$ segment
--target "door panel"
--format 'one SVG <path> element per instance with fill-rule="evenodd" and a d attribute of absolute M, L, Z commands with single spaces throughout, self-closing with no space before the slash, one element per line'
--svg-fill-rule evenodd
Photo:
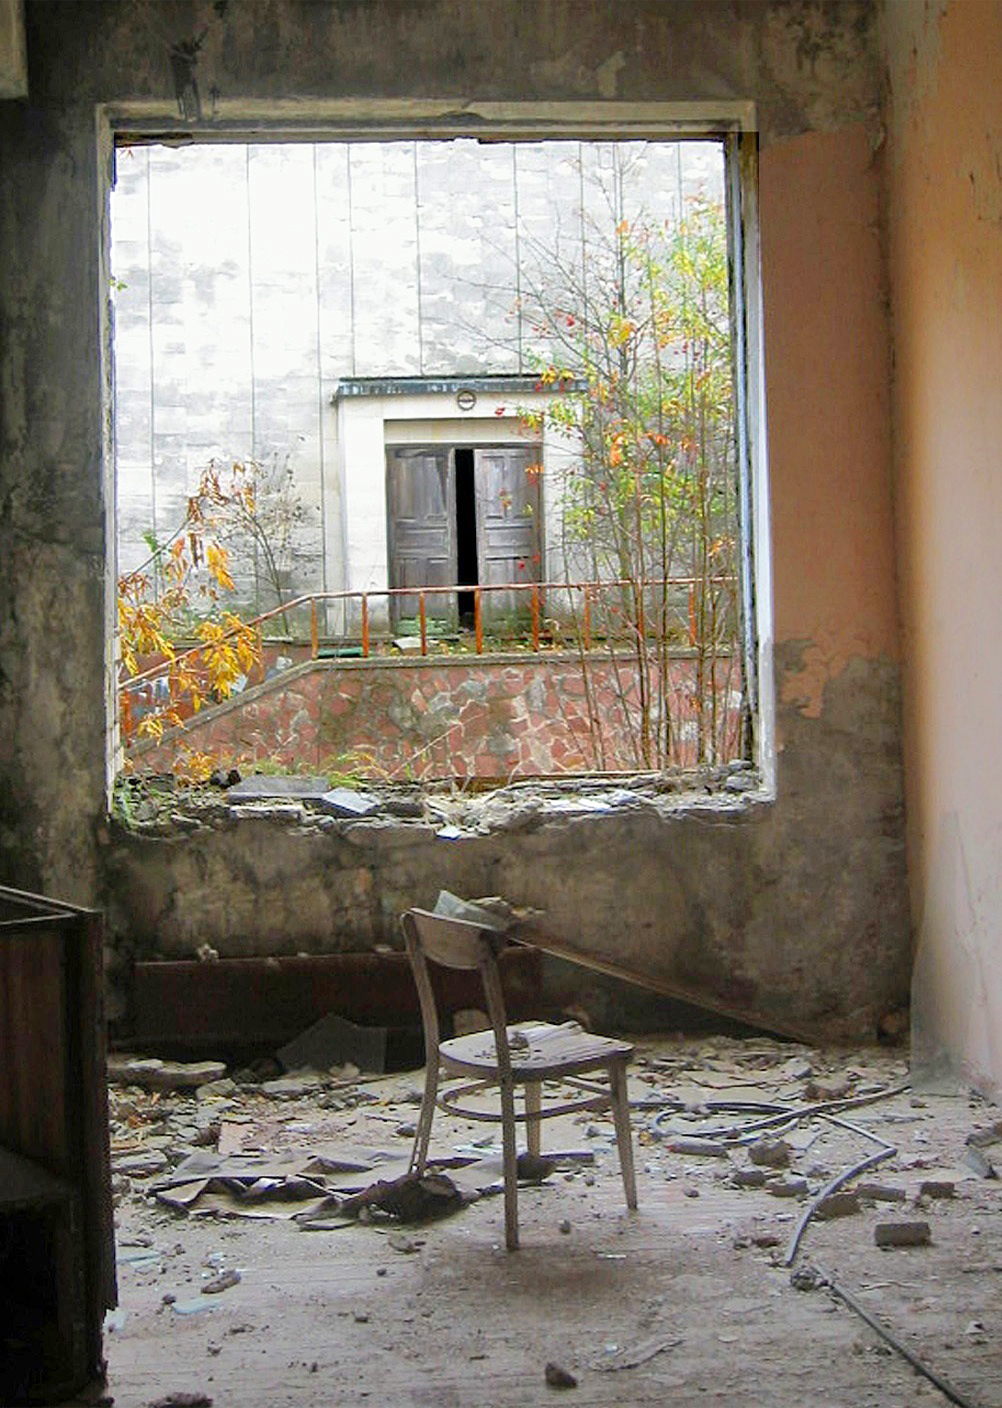
<path fill-rule="evenodd" d="M 389 580 L 391 588 L 446 586 L 456 581 L 455 488 L 451 453 L 448 447 L 407 447 L 387 447 L 387 477 Z M 451 593 L 426 597 L 427 617 L 454 623 L 457 613 L 456 598 Z M 419 598 L 411 595 L 391 599 L 390 618 L 395 628 L 403 618 L 418 617 Z"/>
<path fill-rule="evenodd" d="M 539 460 L 539 447 L 478 448 L 475 453 L 479 578 L 482 585 L 541 580 L 542 531 L 538 477 L 526 473 L 527 467 Z M 529 612 L 529 592 L 486 592 L 481 600 L 484 622 Z"/>

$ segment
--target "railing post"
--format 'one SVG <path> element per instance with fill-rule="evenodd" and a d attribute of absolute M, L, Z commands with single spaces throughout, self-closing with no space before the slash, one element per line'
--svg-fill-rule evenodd
<path fill-rule="evenodd" d="M 586 585 L 583 589 L 583 638 L 585 651 L 590 650 L 591 646 L 591 589 Z"/>
<path fill-rule="evenodd" d="M 367 659 L 369 656 L 370 645 L 369 634 L 369 623 L 368 600 L 367 595 L 363 593 L 361 599 L 361 624 L 362 650 L 363 658 Z"/>
<path fill-rule="evenodd" d="M 317 605 L 315 596 L 311 600 L 311 657 L 314 661 L 318 658 L 319 642 Z"/>
<path fill-rule="evenodd" d="M 534 583 L 531 590 L 532 616 L 532 639 L 534 651 L 538 652 L 540 647 L 540 601 L 538 584 Z"/>
<path fill-rule="evenodd" d="M 419 593 L 419 611 L 421 650 L 422 657 L 427 655 L 427 627 L 426 604 L 425 594 L 423 591 Z"/>
<path fill-rule="evenodd" d="M 478 655 L 483 654 L 483 635 L 482 602 L 480 587 L 476 587 L 474 593 L 475 650 Z"/>
<path fill-rule="evenodd" d="M 132 695 L 127 687 L 121 687 L 119 691 L 120 707 L 120 726 L 122 735 L 123 745 L 127 747 L 132 740 L 133 727 Z"/>

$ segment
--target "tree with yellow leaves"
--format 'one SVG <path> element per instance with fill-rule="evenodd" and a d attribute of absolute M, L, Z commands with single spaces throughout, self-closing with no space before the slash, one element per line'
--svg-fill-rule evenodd
<path fill-rule="evenodd" d="M 228 550 L 219 539 L 219 527 L 230 519 L 235 508 L 242 514 L 253 513 L 252 488 L 239 464 L 227 484 L 214 461 L 202 472 L 196 492 L 188 498 L 183 522 L 164 545 L 151 541 L 151 556 L 141 567 L 118 577 L 118 640 L 123 677 L 120 692 L 120 723 L 122 742 L 126 746 L 138 739 L 160 740 L 167 728 L 180 726 L 208 703 L 228 698 L 239 680 L 261 661 L 260 636 L 239 612 L 221 608 L 221 596 L 235 592 Z M 137 720 L 129 681 L 145 666 L 163 662 L 154 702 Z"/>

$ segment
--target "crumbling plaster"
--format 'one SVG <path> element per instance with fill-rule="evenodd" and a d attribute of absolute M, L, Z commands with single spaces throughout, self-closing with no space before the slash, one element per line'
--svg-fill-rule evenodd
<path fill-rule="evenodd" d="M 895 365 L 893 385 L 896 503 L 901 587 L 909 871 L 916 940 L 913 1037 L 916 1066 L 930 1076 L 963 1077 L 989 1091 L 1002 1089 L 1002 877 L 999 866 L 1002 806 L 994 758 L 1002 668 L 997 642 L 1002 573 L 998 542 L 1002 489 L 998 466 L 1002 413 L 997 392 L 1002 350 L 1002 100 L 997 80 L 1002 57 L 1002 9 L 986 0 L 888 5 L 883 18 L 889 100 L 887 187 Z"/>
<path fill-rule="evenodd" d="M 867 3 L 544 3 L 253 3 L 123 3 L 27 4 L 30 102 L 0 108 L 0 253 L 4 267 L 3 449 L 0 470 L 0 734 L 3 738 L 0 849 L 3 878 L 75 899 L 107 901 L 117 942 L 151 952 L 206 939 L 236 953 L 274 943 L 357 945 L 388 937 L 395 909 L 448 883 L 457 890 L 497 890 L 541 908 L 588 953 L 618 952 L 707 1004 L 741 1009 L 769 1024 L 832 1034 L 865 1032 L 906 994 L 909 956 L 902 835 L 897 668 L 892 657 L 894 589 L 888 542 L 887 434 L 881 361 L 886 334 L 875 213 L 877 182 L 869 141 L 879 92 L 872 6 Z M 778 766 L 775 797 L 654 815 L 644 811 L 444 842 L 411 823 L 309 834 L 260 823 L 162 839 L 112 839 L 104 821 L 104 561 L 101 146 L 94 133 L 98 106 L 178 127 L 169 48 L 206 30 L 196 70 L 208 130 L 214 88 L 220 120 L 248 125 L 321 119 L 329 99 L 421 99 L 579 104 L 600 123 L 608 97 L 663 103 L 753 104 L 761 136 L 761 211 L 770 453 L 773 481 Z"/>

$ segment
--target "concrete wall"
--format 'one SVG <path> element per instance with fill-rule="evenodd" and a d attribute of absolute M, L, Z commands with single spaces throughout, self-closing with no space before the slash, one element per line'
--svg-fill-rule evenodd
<path fill-rule="evenodd" d="M 880 72 L 870 3 L 599 3 L 431 0 L 420 5 L 267 1 L 230 6 L 223 19 L 209 3 L 27 5 L 31 101 L 0 110 L 0 251 L 4 326 L 0 474 L 0 870 L 4 879 L 74 898 L 109 900 L 118 942 L 146 949 L 218 936 L 223 952 L 310 942 L 348 946 L 392 935 L 392 913 L 404 901 L 428 901 L 440 883 L 472 893 L 498 891 L 548 910 L 548 923 L 593 955 L 614 952 L 710 1005 L 738 1007 L 774 1024 L 834 1033 L 864 1033 L 907 993 L 910 955 L 905 883 L 885 367 L 887 331 L 881 274 L 877 174 L 870 145 Z M 209 89 L 218 89 L 217 122 L 322 117 L 324 99 L 358 100 L 358 122 L 372 117 L 371 99 L 580 104 L 600 124 L 614 102 L 754 102 L 761 134 L 761 226 L 774 517 L 778 761 L 776 798 L 577 820 L 555 817 L 528 831 L 470 835 L 448 844 L 417 823 L 305 836 L 273 822 L 210 826 L 192 836 L 121 838 L 105 847 L 106 496 L 102 396 L 102 189 L 108 173 L 94 130 L 98 102 L 181 126 L 177 104 L 194 107 L 192 85 L 173 93 L 168 48 L 206 26 L 195 78 L 210 121 Z"/>
<path fill-rule="evenodd" d="M 923 4 L 888 4 L 885 20 L 891 102 L 888 163 L 889 249 L 894 311 L 896 475 L 903 629 L 910 877 L 917 946 L 913 1013 L 916 1062 L 930 1075 L 951 1071 L 997 1092 L 1002 1082 L 1002 795 L 995 758 L 1002 683 L 1002 653 L 998 649 L 1002 570 L 997 531 L 1002 517 L 1002 401 L 998 395 L 1002 353 L 1002 110 L 1002 8 L 985 0 Z"/>

